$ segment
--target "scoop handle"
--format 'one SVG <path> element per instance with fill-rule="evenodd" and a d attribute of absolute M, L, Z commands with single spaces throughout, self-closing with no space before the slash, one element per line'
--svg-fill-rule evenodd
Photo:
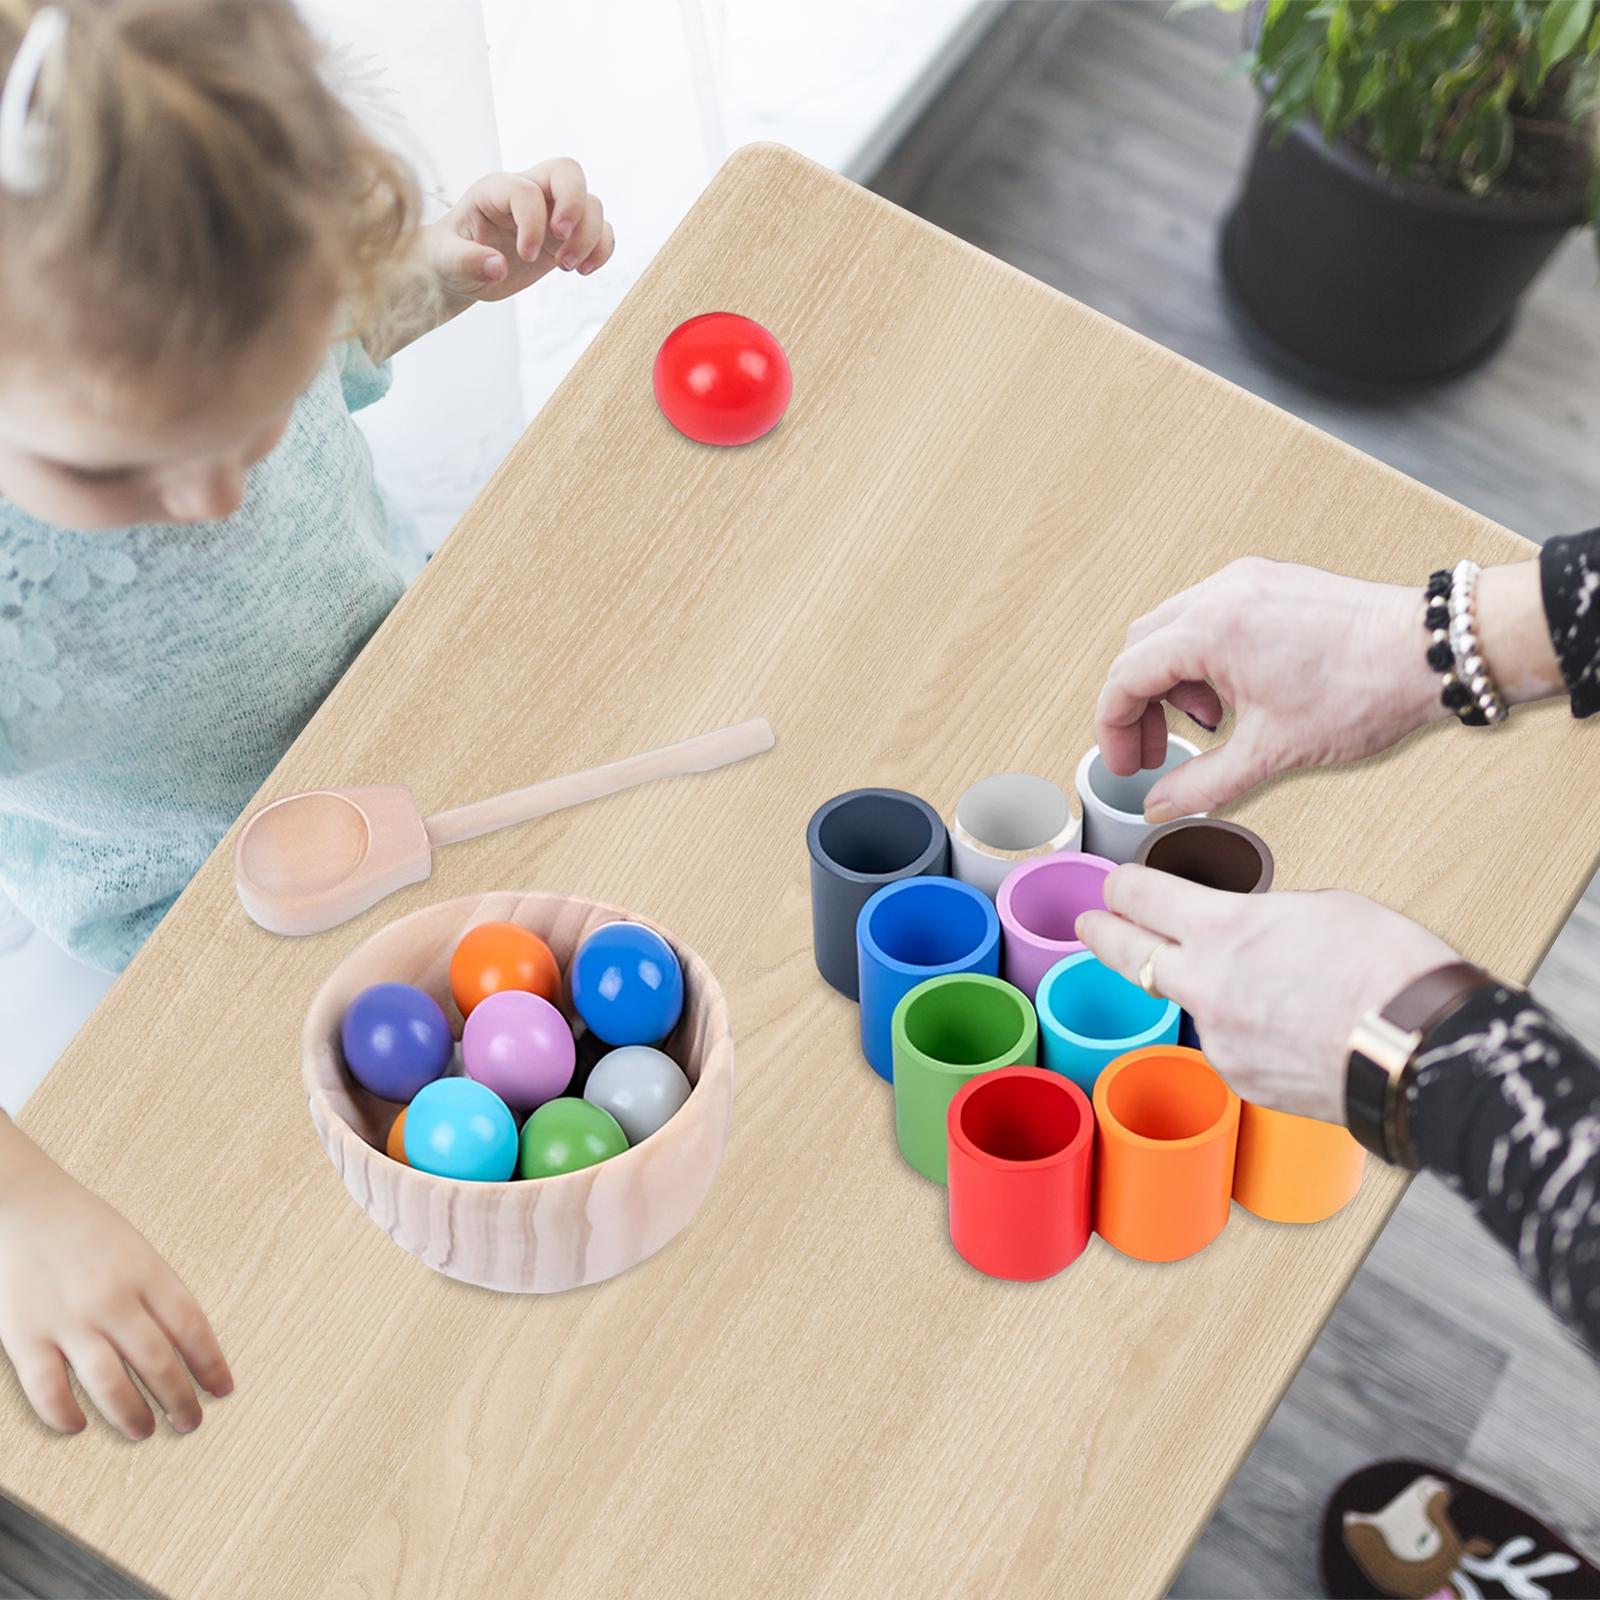
<path fill-rule="evenodd" d="M 590 769 L 547 780 L 508 793 L 441 812 L 425 819 L 424 826 L 434 848 L 467 840 L 637 786 L 650 780 L 713 770 L 770 750 L 776 741 L 767 719 L 758 718 Z"/>

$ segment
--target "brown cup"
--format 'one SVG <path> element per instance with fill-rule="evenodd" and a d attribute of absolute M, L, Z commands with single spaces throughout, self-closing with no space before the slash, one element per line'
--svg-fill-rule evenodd
<path fill-rule="evenodd" d="M 1207 818 L 1182 818 L 1152 830 L 1139 845 L 1135 862 L 1211 888 L 1243 894 L 1267 892 L 1273 879 L 1274 861 L 1268 846 L 1257 834 L 1239 824 Z"/>

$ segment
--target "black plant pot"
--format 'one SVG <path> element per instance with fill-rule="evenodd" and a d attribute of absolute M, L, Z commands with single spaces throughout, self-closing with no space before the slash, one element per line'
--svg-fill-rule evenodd
<path fill-rule="evenodd" d="M 1342 390 L 1434 382 L 1467 370 L 1493 352 L 1508 330 L 1519 298 L 1570 229 L 1582 221 L 1582 193 L 1480 197 L 1385 179 L 1361 153 L 1342 143 L 1327 150 L 1315 128 L 1300 126 L 1279 140 L 1259 130 L 1242 192 L 1223 228 L 1221 254 L 1224 277 L 1247 327 L 1272 356 L 1299 375 Z"/>

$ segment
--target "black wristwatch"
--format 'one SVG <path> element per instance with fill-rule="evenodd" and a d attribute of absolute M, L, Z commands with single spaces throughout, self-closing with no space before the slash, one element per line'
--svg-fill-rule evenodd
<path fill-rule="evenodd" d="M 1416 978 L 1380 1009 L 1359 1020 L 1350 1038 L 1345 1097 L 1347 1124 L 1354 1138 L 1387 1162 L 1414 1169 L 1417 1163 L 1399 1118 L 1401 1078 L 1427 1033 L 1479 989 L 1493 982 L 1489 975 L 1471 963 L 1460 961 L 1444 965 Z"/>

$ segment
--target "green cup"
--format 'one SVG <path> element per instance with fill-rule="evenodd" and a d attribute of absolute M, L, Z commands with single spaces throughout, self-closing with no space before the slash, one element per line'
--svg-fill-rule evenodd
<path fill-rule="evenodd" d="M 982 1073 L 1006 1066 L 1037 1064 L 1037 1017 L 1028 996 L 998 977 L 965 973 L 935 977 L 916 986 L 901 999 L 892 1017 L 893 1080 L 897 1138 L 904 1160 L 925 1176 L 943 1185 L 947 1178 L 947 1118 L 950 1101 L 965 1083 Z"/>

